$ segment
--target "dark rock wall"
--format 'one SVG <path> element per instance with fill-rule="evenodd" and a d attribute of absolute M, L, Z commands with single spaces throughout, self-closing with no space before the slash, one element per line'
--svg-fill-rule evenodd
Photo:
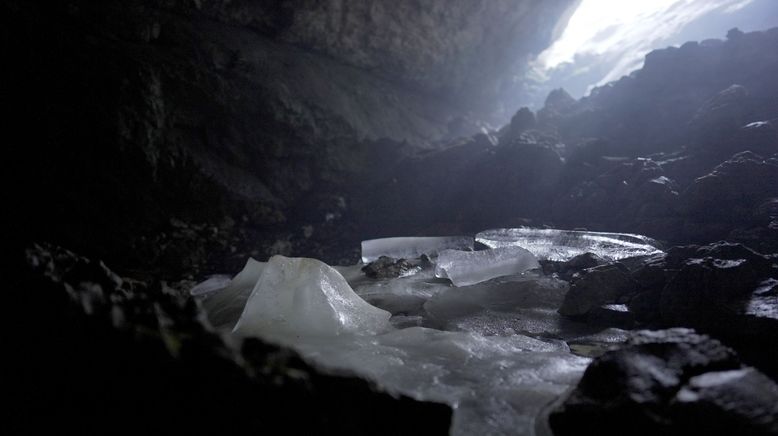
<path fill-rule="evenodd" d="M 233 238 L 217 256 L 245 257 L 250 251 L 289 251 L 290 239 L 303 239 L 313 247 L 328 246 L 335 233 L 349 233 L 339 220 L 350 208 L 349 189 L 426 141 L 447 136 L 450 121 L 470 111 L 496 107 L 495 95 L 510 66 L 548 45 L 553 27 L 573 1 L 418 1 L 259 2 L 237 1 L 71 1 L 57 3 L 11 0 L 1 6 L 3 35 L 11 68 L 4 83 L 6 101 L 12 111 L 9 147 L 13 150 L 10 178 L 17 187 L 10 200 L 15 206 L 14 233 L 19 239 L 49 240 L 115 261 L 121 268 L 128 251 L 142 253 L 147 240 L 161 241 L 142 256 L 149 260 L 195 251 L 212 251 L 213 247 L 181 245 L 174 236 L 181 233 L 170 219 L 211 229 L 223 240 Z M 313 234 L 324 242 L 307 242 L 303 226 L 330 226 Z M 299 254 L 324 255 L 309 247 L 295 249 Z"/>
<path fill-rule="evenodd" d="M 528 225 L 640 233 L 673 243 L 707 243 L 725 239 L 741 242 L 765 253 L 778 251 L 778 217 L 773 208 L 778 194 L 778 80 L 778 29 L 745 34 L 732 31 L 727 39 L 650 52 L 644 68 L 577 101 L 562 90 L 551 92 L 543 109 L 534 114 L 525 108 L 517 112 L 509 125 L 490 136 L 482 134 L 456 143 L 444 150 L 406 158 L 384 178 L 377 178 L 367 196 L 362 196 L 364 232 L 380 237 L 398 233 L 471 232 L 486 228 Z"/>

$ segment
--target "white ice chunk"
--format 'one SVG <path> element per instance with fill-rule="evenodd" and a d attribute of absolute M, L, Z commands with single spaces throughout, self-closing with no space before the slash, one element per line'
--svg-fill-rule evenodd
<path fill-rule="evenodd" d="M 210 323 L 215 327 L 232 329 L 241 314 L 250 295 L 255 285 L 266 267 L 266 263 L 249 258 L 245 266 L 223 289 L 206 296 L 202 303 Z"/>
<path fill-rule="evenodd" d="M 423 255 L 433 256 L 437 255 L 440 251 L 448 249 L 465 250 L 473 250 L 474 246 L 474 241 L 473 237 L 467 236 L 447 236 L 445 237 L 397 237 L 368 240 L 361 242 L 362 260 L 363 263 L 368 263 L 377 259 L 382 256 L 398 259 L 402 258 L 407 259 L 411 259 L 419 257 Z"/>
<path fill-rule="evenodd" d="M 326 371 L 356 375 L 373 381 L 392 394 L 404 394 L 420 400 L 443 402 L 453 407 L 454 419 L 451 430 L 454 435 L 477 434 L 534 434 L 535 420 L 545 408 L 578 381 L 590 359 L 572 355 L 563 341 L 537 338 L 515 333 L 487 336 L 477 331 L 441 331 L 422 327 L 425 317 L 415 313 L 421 300 L 429 297 L 420 290 L 402 291 L 386 285 L 365 294 L 384 303 L 399 304 L 396 309 L 407 314 L 389 318 L 389 313 L 369 305 L 353 292 L 343 276 L 333 268 L 313 259 L 292 259 L 275 255 L 256 279 L 256 284 L 234 331 L 241 335 L 256 336 L 294 348 L 307 361 Z M 478 306 L 484 309 L 545 306 L 556 306 L 563 289 L 543 284 L 534 289 L 532 279 L 513 277 L 500 280 L 523 280 L 528 284 L 493 288 L 495 282 L 477 284 L 469 294 L 466 288 L 453 288 L 447 283 L 433 294 L 455 291 L 449 298 L 440 300 L 435 312 L 445 317 L 456 317 L 460 306 Z M 376 282 L 414 284 L 437 279 L 420 275 Z"/>
<path fill-rule="evenodd" d="M 411 327 L 375 336 L 360 336 L 349 339 L 340 336 L 326 342 L 302 339 L 288 344 L 300 352 L 304 358 L 313 360 L 321 367 L 341 372 L 348 371 L 377 382 L 389 392 L 408 395 L 419 400 L 443 402 L 454 407 L 451 435 L 490 434 L 534 434 L 534 421 L 544 408 L 577 383 L 590 360 L 571 354 L 561 341 L 544 341 L 521 335 L 501 336 L 485 336 L 468 332 L 448 332 L 419 327 Z"/>
<path fill-rule="evenodd" d="M 355 294 L 342 275 L 335 269 L 318 260 L 305 258 L 290 258 L 273 255 L 255 286 L 234 331 L 241 334 L 287 338 L 316 337 L 332 337 L 344 334 L 372 334 L 391 329 L 389 322 L 390 313 L 372 306 Z"/>
<path fill-rule="evenodd" d="M 540 266 L 537 259 L 529 250 L 516 246 L 506 246 L 493 249 L 478 251 L 469 251 L 445 250 L 439 253 L 436 263 L 435 273 L 437 277 L 450 279 L 455 286 L 466 286 L 482 282 L 497 277 L 520 274 Z"/>
<path fill-rule="evenodd" d="M 201 296 L 222 290 L 228 286 L 231 280 L 231 277 L 226 275 L 214 275 L 193 287 L 189 293 L 193 296 Z"/>
<path fill-rule="evenodd" d="M 476 235 L 476 241 L 491 248 L 514 246 L 520 246 L 530 251 L 539 259 L 558 261 L 566 261 L 578 255 L 589 252 L 608 260 L 617 260 L 630 257 L 656 254 L 661 252 L 656 241 L 646 236 L 631 234 L 543 229 L 525 228 L 495 229 L 482 232 Z"/>

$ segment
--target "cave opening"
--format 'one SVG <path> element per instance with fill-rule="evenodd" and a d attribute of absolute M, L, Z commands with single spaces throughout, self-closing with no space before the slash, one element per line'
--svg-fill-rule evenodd
<path fill-rule="evenodd" d="M 71 0 L 55 5 L 39 0 L 6 0 L 0 7 L 3 39 L 9 61 L 3 95 L 9 109 L 6 197 L 10 220 L 5 251 L 12 257 L 8 306 L 27 319 L 12 335 L 11 431 L 31 434 L 56 421 L 62 429 L 89 433 L 120 432 L 420 434 L 778 434 L 778 122 L 778 2 L 770 0 L 667 0 L 643 2 L 600 0 L 477 0 L 203 1 Z"/>

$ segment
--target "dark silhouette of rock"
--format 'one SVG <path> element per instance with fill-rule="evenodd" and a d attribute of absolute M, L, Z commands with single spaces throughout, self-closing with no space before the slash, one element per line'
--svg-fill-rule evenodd
<path fill-rule="evenodd" d="M 569 227 L 584 221 L 589 227 L 617 231 L 630 231 L 652 235 L 660 234 L 664 236 L 671 232 L 678 219 L 677 206 L 678 196 L 676 183 L 665 175 L 661 165 L 649 158 L 625 159 L 602 159 L 602 172 L 595 177 L 579 182 L 571 187 L 567 192 L 557 198 L 554 204 L 554 221 Z M 566 170 L 577 171 L 569 166 Z"/>
<path fill-rule="evenodd" d="M 559 311 L 563 315 L 573 317 L 584 317 L 594 309 L 606 304 L 623 303 L 628 294 L 636 292 L 638 285 L 630 278 L 628 269 L 619 263 L 612 263 L 583 270 L 572 278 L 571 286 Z"/>
<path fill-rule="evenodd" d="M 564 280 L 570 281 L 574 275 L 587 269 L 603 265 L 609 262 L 592 253 L 585 253 L 574 257 L 566 262 L 544 261 L 540 261 L 544 273 L 548 275 L 557 274 Z"/>
<path fill-rule="evenodd" d="M 524 132 L 536 128 L 536 120 L 535 115 L 528 107 L 522 107 L 512 117 L 509 124 L 505 129 L 500 138 L 500 142 L 508 143 L 516 139 Z"/>
<path fill-rule="evenodd" d="M 364 266 L 361 270 L 369 277 L 375 279 L 397 278 L 402 275 L 412 273 L 413 270 L 427 267 L 431 265 L 429 260 L 425 255 L 418 259 L 411 260 L 401 259 L 393 259 L 385 256 L 381 256 L 376 260 Z"/>
<path fill-rule="evenodd" d="M 707 433 L 712 434 L 776 434 L 778 430 L 778 385 L 754 369 L 741 366 L 734 352 L 717 341 L 687 329 L 671 329 L 656 331 L 636 331 L 623 349 L 608 352 L 594 360 L 573 392 L 550 416 L 550 423 L 555 435 L 591 434 L 610 435 L 632 434 L 637 435 L 667 434 L 676 435 Z"/>
<path fill-rule="evenodd" d="M 750 93 L 744 86 L 733 84 L 709 99 L 697 110 L 690 122 L 690 128 L 694 134 L 699 135 L 696 143 L 703 143 L 710 138 L 715 138 L 719 136 L 730 135 L 741 127 L 745 126 L 754 117 L 753 106 L 750 101 Z"/>
<path fill-rule="evenodd" d="M 146 283 L 119 277 L 103 264 L 52 245 L 35 245 L 26 251 L 26 265 L 20 265 L 20 277 L 7 302 L 20 312 L 34 315 L 34 322 L 28 322 L 12 356 L 8 356 L 15 379 L 5 392 L 20 400 L 9 405 L 11 413 L 5 424 L 10 432 L 41 432 L 55 422 L 60 429 L 96 433 L 112 428 L 121 433 L 137 433 L 152 427 L 157 431 L 204 433 L 226 432 L 249 434 L 281 428 L 302 433 L 320 432 L 323 428 L 347 434 L 381 433 L 396 434 L 406 431 L 408 422 L 433 434 L 448 434 L 451 417 L 450 407 L 387 394 L 361 379 L 324 374 L 306 363 L 293 351 L 254 339 L 242 341 L 224 338 L 199 321 L 197 306 L 182 290 L 193 282 L 169 286 L 163 282 Z"/>
<path fill-rule="evenodd" d="M 684 232 L 693 240 L 712 240 L 726 238 L 730 232 L 738 228 L 751 228 L 766 224 L 758 221 L 758 208 L 771 198 L 778 196 L 778 163 L 750 152 L 743 152 L 735 155 L 715 168 L 708 174 L 695 180 L 682 194 L 680 200 L 680 210 L 685 218 Z"/>
<path fill-rule="evenodd" d="M 767 344 L 778 344 L 778 299 L 775 295 L 774 284 L 778 278 L 774 256 L 765 256 L 740 244 L 721 242 L 702 246 L 672 247 L 665 255 L 651 256 L 631 271 L 631 278 L 639 284 L 639 290 L 625 303 L 638 322 L 650 326 L 678 326 L 694 328 L 704 333 L 713 335 L 738 351 L 746 361 L 773 377 L 778 376 L 778 368 Z"/>

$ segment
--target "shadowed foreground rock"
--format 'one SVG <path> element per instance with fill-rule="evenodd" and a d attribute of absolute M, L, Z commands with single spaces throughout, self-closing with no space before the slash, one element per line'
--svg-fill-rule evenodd
<path fill-rule="evenodd" d="M 690 434 L 755 435 L 778 435 L 778 385 L 755 369 L 741 365 L 734 352 L 717 341 L 687 329 L 672 329 L 659 331 L 637 331 L 623 349 L 609 352 L 598 358 L 589 366 L 578 386 L 564 403 L 550 415 L 550 425 L 557 436 L 588 434 L 607 435 L 686 435 Z"/>
<path fill-rule="evenodd" d="M 747 363 L 756 367 L 773 378 L 778 377 L 778 365 L 774 350 L 778 342 L 778 269 L 775 255 L 763 255 L 741 244 L 722 241 L 702 246 L 695 245 L 671 247 L 665 253 L 643 258 L 635 258 L 585 269 L 572 276 L 570 290 L 558 312 L 564 316 L 594 325 L 632 329 L 635 325 L 645 328 L 687 327 L 715 337 L 736 350 Z"/>
<path fill-rule="evenodd" d="M 350 434 L 403 434 L 409 423 L 425 434 L 447 434 L 452 410 L 443 405 L 390 396 L 361 379 L 320 373 L 301 360 L 295 352 L 253 339 L 241 343 L 216 335 L 199 321 L 195 301 L 163 283 L 147 284 L 119 277 L 102 264 L 57 247 L 43 245 L 27 250 L 27 266 L 7 302 L 28 318 L 23 326 L 26 341 L 13 347 L 12 365 L 23 359 L 13 372 L 15 389 L 5 393 L 13 399 L 10 416 L 35 418 L 10 422 L 11 433 L 34 433 L 55 422 L 59 429 L 87 433 L 128 433 L 159 432 L 205 434 L 319 433 L 323 431 Z"/>

